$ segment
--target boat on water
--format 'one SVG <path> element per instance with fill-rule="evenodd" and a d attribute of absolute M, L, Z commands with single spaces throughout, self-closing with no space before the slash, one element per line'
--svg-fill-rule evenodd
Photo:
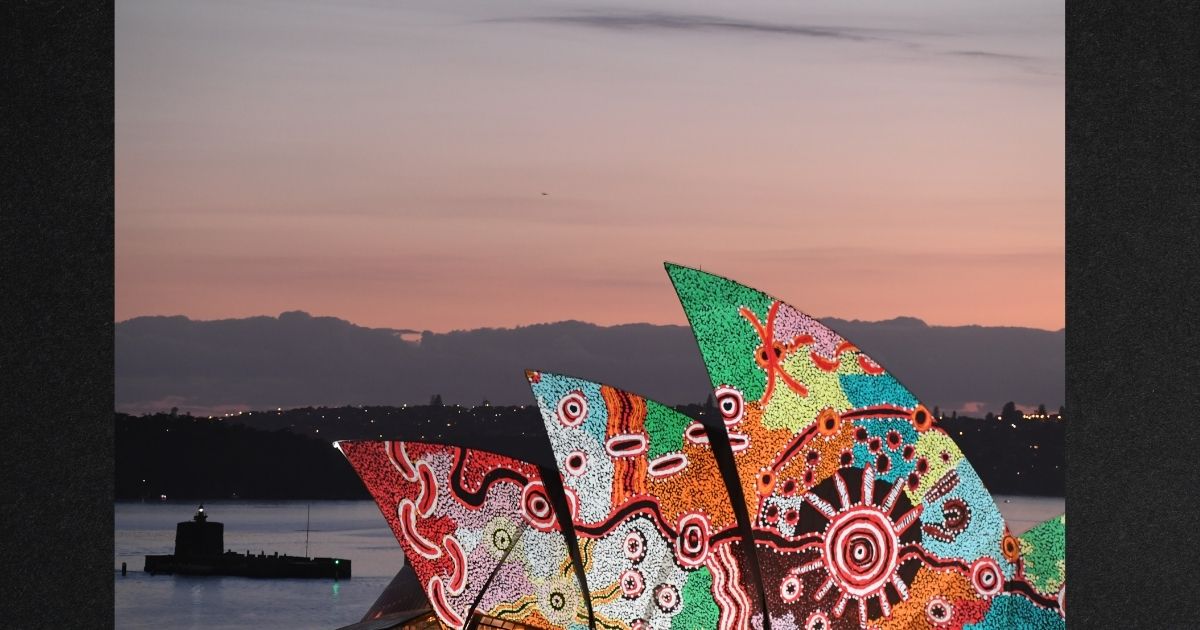
<path fill-rule="evenodd" d="M 248 551 L 244 554 L 224 549 L 223 523 L 210 521 L 201 504 L 192 519 L 177 524 L 174 554 L 167 555 L 145 555 L 144 571 L 152 575 L 163 574 L 230 576 L 265 578 L 318 578 L 351 579 L 351 563 L 349 559 L 326 557 L 301 557 L 275 553 L 268 555 L 264 552 L 254 555 Z"/>

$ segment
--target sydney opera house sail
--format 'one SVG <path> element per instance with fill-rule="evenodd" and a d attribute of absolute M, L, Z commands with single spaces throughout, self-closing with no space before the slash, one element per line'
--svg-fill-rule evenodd
<path fill-rule="evenodd" d="M 398 441 L 344 441 L 337 444 L 356 470 L 383 513 L 427 595 L 434 612 L 445 625 L 462 629 L 474 613 L 538 628 L 586 627 L 589 619 L 577 570 L 536 466 L 491 453 L 452 446 Z"/>
<path fill-rule="evenodd" d="M 745 627 L 762 606 L 755 590 L 748 588 L 747 550 L 705 430 L 702 424 L 654 401 L 608 386 L 544 372 L 527 373 L 566 486 L 578 497 L 579 511 L 572 515 L 572 526 L 586 551 L 584 555 L 598 625 L 615 628 L 648 627 Z"/>
<path fill-rule="evenodd" d="M 1015 537 L 973 467 L 927 407 L 867 354 L 810 316 L 766 294 L 712 274 L 671 264 L 666 265 L 708 370 L 719 419 L 694 419 L 636 394 L 571 376 L 532 370 L 526 373 L 553 453 L 554 470 L 472 448 L 398 441 L 354 441 L 337 443 L 374 497 L 405 552 L 440 623 L 457 629 L 488 618 L 535 628 L 673 629 L 999 628 L 1060 628 L 1065 626 L 1064 517 L 1057 517 Z"/>

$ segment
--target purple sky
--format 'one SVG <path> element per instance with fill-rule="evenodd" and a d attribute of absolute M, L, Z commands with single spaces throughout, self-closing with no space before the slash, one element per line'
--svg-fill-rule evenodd
<path fill-rule="evenodd" d="M 835 1 L 605 4 L 596 2 L 117 0 L 116 318 L 178 313 L 205 320 L 301 309 L 366 325 L 436 330 L 580 319 L 601 323 L 686 323 L 660 262 L 698 266 L 761 288 L 814 315 L 875 320 L 910 314 L 933 324 L 1013 325 L 1057 329 L 1064 325 L 1063 16 L 1061 4 L 1040 2 Z"/>

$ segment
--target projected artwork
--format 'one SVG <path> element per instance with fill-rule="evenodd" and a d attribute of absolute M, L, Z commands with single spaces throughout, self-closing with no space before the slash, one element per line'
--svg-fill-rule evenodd
<path fill-rule="evenodd" d="M 747 574 L 744 551 L 733 510 L 702 424 L 654 401 L 604 385 L 545 372 L 528 372 L 527 377 L 539 406 L 564 486 L 576 495 L 579 508 L 572 521 L 583 555 L 597 628 L 747 628 L 761 606 Z"/>
<path fill-rule="evenodd" d="M 336 443 L 365 483 L 403 549 L 440 621 L 452 628 L 463 628 L 474 609 L 487 616 L 541 628 L 587 628 L 588 616 L 566 543 L 536 466 L 479 450 L 416 442 L 344 441 Z"/>
<path fill-rule="evenodd" d="M 995 503 L 973 469 L 927 408 L 866 354 L 808 315 L 757 290 L 688 267 L 666 266 L 697 339 L 732 444 L 744 445 L 733 453 L 748 511 L 754 520 L 757 551 L 773 628 L 1063 628 L 1063 520 L 1050 521 L 1018 539 L 1010 534 Z"/>
<path fill-rule="evenodd" d="M 1059 515 L 1030 529 L 1019 538 L 1020 549 L 1019 554 L 1023 562 L 1025 578 L 1038 592 L 1048 595 L 1057 595 L 1061 609 L 1065 609 L 1065 515 Z"/>
<path fill-rule="evenodd" d="M 557 465 L 557 474 L 517 460 L 472 449 L 408 442 L 354 441 L 338 443 L 379 505 L 443 623 L 461 629 L 476 613 L 537 628 L 784 630 L 963 628 L 978 630 L 1065 627 L 1065 517 L 1057 517 L 1014 537 L 978 475 L 932 413 L 880 365 L 846 339 L 788 304 L 727 279 L 685 267 L 666 265 L 711 378 L 719 418 L 704 424 L 653 401 L 609 386 L 548 372 L 526 372 Z"/>

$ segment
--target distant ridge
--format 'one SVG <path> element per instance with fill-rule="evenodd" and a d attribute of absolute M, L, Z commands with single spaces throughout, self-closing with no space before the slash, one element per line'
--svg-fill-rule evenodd
<path fill-rule="evenodd" d="M 183 316 L 140 317 L 116 323 L 116 399 L 118 411 L 138 413 L 177 409 L 195 413 L 284 407 L 426 403 L 435 392 L 447 403 L 476 404 L 486 399 L 496 404 L 532 404 L 522 371 L 527 368 L 545 369 L 609 383 L 672 404 L 704 401 L 709 382 L 690 331 L 686 326 L 639 324 L 604 326 L 574 321 L 435 333 L 403 329 L 367 328 L 333 317 L 314 317 L 300 310 L 278 315 L 198 322 Z M 927 404 L 947 410 L 998 411 L 1006 400 L 1028 408 L 1043 404 L 1054 410 L 1064 401 L 1064 332 L 1013 327 L 931 326 L 917 318 L 900 317 L 878 322 L 829 318 L 821 320 L 879 361 Z"/>

